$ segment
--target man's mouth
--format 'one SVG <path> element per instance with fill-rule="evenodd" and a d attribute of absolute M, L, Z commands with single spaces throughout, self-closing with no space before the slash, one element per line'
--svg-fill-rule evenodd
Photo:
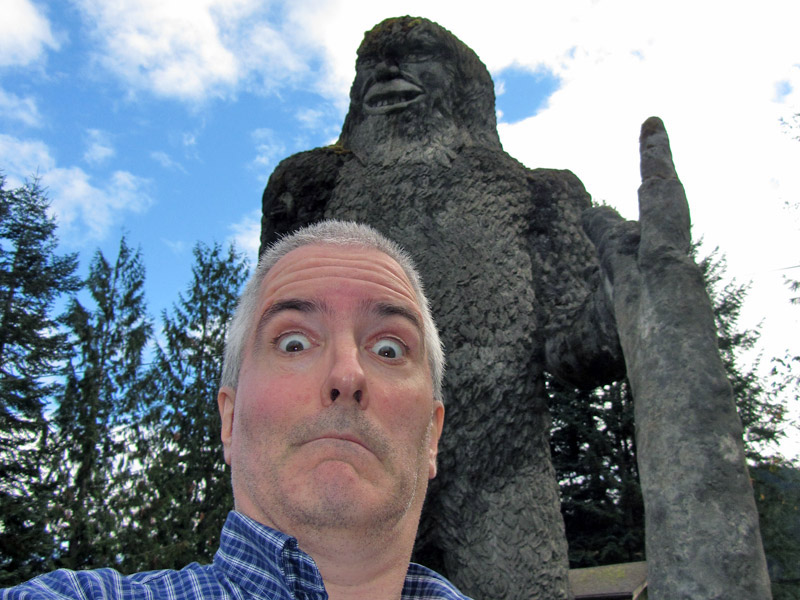
<path fill-rule="evenodd" d="M 369 445 L 359 437 L 352 434 L 346 433 L 333 432 L 323 434 L 315 438 L 313 441 L 332 440 L 354 444 L 362 447 L 367 450 L 371 451 Z"/>
<path fill-rule="evenodd" d="M 424 93 L 421 88 L 401 78 L 397 78 L 386 82 L 376 82 L 370 87 L 365 95 L 364 102 L 365 111 L 369 114 L 381 114 L 394 111 L 401 110 L 421 99 Z"/>

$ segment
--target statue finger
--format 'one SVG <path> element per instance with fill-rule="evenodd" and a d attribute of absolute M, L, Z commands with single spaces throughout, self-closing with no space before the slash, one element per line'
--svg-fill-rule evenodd
<path fill-rule="evenodd" d="M 642 183 L 639 189 L 639 205 L 641 230 L 640 259 L 644 257 L 652 257 L 666 251 L 688 252 L 691 244 L 689 208 L 684 190 L 675 169 L 667 133 L 661 120 L 656 117 L 650 117 L 642 126 L 640 140 L 641 171 Z"/>

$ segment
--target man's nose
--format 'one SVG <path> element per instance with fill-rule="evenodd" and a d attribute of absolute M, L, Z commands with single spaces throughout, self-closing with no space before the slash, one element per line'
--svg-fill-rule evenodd
<path fill-rule="evenodd" d="M 367 408 L 368 402 L 366 391 L 366 380 L 361 361 L 362 357 L 357 344 L 353 341 L 346 341 L 342 340 L 334 344 L 331 350 L 331 360 L 329 372 L 321 391 L 321 398 L 323 406 L 330 406 L 335 404 L 355 402 L 362 410 Z"/>

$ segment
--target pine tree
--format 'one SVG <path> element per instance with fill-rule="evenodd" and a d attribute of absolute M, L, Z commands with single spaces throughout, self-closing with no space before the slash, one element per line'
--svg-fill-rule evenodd
<path fill-rule="evenodd" d="M 92 301 L 88 307 L 74 298 L 64 320 L 69 330 L 72 354 L 64 372 L 65 387 L 53 419 L 58 432 L 57 459 L 54 469 L 58 493 L 51 515 L 60 546 L 63 550 L 59 564 L 73 569 L 114 565 L 120 550 L 117 536 L 129 520 L 120 501 L 135 464 L 128 459 L 128 450 L 137 433 L 143 353 L 151 332 L 151 325 L 147 317 L 143 290 L 145 273 L 139 251 L 133 251 L 122 237 L 118 255 L 113 265 L 98 251 L 92 261 L 86 286 Z"/>
<path fill-rule="evenodd" d="M 632 398 L 627 381 L 617 382 L 592 391 L 569 390 L 552 380 L 549 384 L 553 422 L 551 444 L 554 466 L 559 479 L 562 497 L 562 510 L 569 547 L 569 558 L 572 568 L 644 560 L 644 538 L 643 505 L 636 462 Z"/>
<path fill-rule="evenodd" d="M 137 458 L 144 466 L 135 485 L 136 502 L 141 507 L 136 513 L 133 525 L 127 531 L 125 570 L 164 568 L 180 568 L 193 561 L 210 562 L 219 542 L 219 535 L 226 516 L 233 505 L 229 471 L 223 460 L 216 400 L 222 368 L 222 356 L 228 323 L 235 309 L 240 290 L 247 276 L 247 263 L 231 246 L 225 252 L 218 243 L 211 247 L 197 243 L 194 249 L 193 278 L 185 297 L 182 293 L 170 313 L 163 313 L 162 343 L 158 346 L 149 376 L 148 396 L 154 399 L 144 420 L 149 436 L 145 449 Z"/>
<path fill-rule="evenodd" d="M 73 254 L 61 255 L 57 253 L 56 222 L 48 213 L 50 202 L 36 180 L 14 190 L 5 190 L 5 179 L 0 173 L 0 399 L 0 559 L 0 587 L 26 579 L 42 569 L 52 548 L 52 540 L 47 533 L 43 508 L 48 492 L 40 466 L 43 462 L 48 432 L 45 411 L 57 387 L 54 378 L 62 361 L 64 341 L 53 315 L 57 301 L 65 295 L 77 291 L 81 283 L 74 274 L 77 267 L 77 256 Z"/>
<path fill-rule="evenodd" d="M 759 515 L 760 526 L 772 585 L 773 600 L 800 600 L 800 469 L 785 463 L 761 464 L 751 469 L 751 473 Z"/>
<path fill-rule="evenodd" d="M 728 375 L 743 428 L 746 455 L 749 462 L 754 465 L 770 460 L 768 453 L 785 434 L 786 420 L 786 409 L 785 400 L 773 390 L 768 389 L 757 371 L 758 359 L 751 359 L 750 363 L 742 367 L 743 356 L 753 351 L 760 337 L 759 329 L 742 329 L 739 324 L 740 313 L 750 285 L 739 284 L 734 280 L 722 285 L 727 267 L 725 257 L 719 257 L 717 248 L 711 254 L 699 262 L 714 309 L 720 355 Z"/>

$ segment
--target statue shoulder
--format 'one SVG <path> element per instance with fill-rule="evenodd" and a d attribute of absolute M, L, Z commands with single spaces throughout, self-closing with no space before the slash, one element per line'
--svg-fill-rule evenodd
<path fill-rule="evenodd" d="M 337 145 L 332 145 L 294 154 L 281 161 L 270 176 L 262 197 L 262 231 L 261 242 L 262 248 L 271 243 L 281 235 L 323 218 L 324 211 L 337 180 L 340 168 L 353 157 L 350 152 Z"/>
<path fill-rule="evenodd" d="M 536 168 L 528 170 L 528 183 L 533 195 L 536 199 L 565 201 L 573 203 L 577 209 L 582 210 L 591 207 L 591 198 L 580 179 L 571 170 L 560 169 Z"/>

